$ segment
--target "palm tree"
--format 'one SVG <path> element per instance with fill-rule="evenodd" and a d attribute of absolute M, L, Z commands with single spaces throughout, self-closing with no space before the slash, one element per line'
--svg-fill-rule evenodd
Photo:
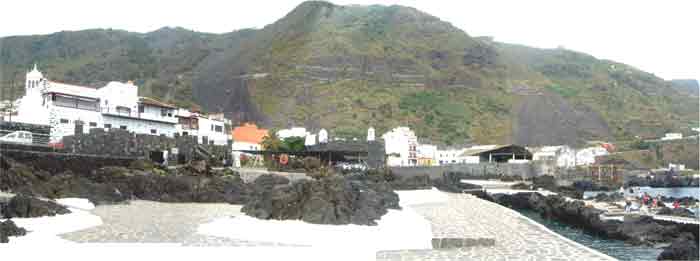
<path fill-rule="evenodd" d="M 275 130 L 270 130 L 267 136 L 264 137 L 261 143 L 262 146 L 265 150 L 270 151 L 279 151 L 282 146 L 282 142 L 277 135 Z"/>

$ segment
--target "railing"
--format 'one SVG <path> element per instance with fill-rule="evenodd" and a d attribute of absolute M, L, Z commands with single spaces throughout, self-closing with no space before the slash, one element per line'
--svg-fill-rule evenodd
<path fill-rule="evenodd" d="M 160 116 L 149 113 L 143 113 L 136 111 L 127 111 L 129 112 L 121 111 L 107 107 L 101 107 L 100 111 L 104 114 L 119 116 L 134 118 L 141 119 L 157 121 L 172 123 L 178 123 L 178 119 L 174 115 L 173 113 L 166 114 L 165 116 L 161 115 Z"/>

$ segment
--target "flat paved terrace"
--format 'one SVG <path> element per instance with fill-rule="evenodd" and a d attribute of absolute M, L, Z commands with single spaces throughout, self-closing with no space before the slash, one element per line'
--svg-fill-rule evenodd
<path fill-rule="evenodd" d="M 431 222 L 434 238 L 471 238 L 476 239 L 491 238 L 495 239 L 495 246 L 476 246 L 446 249 L 406 250 L 394 251 L 381 251 L 376 254 L 377 260 L 614 260 L 613 258 L 574 242 L 561 236 L 515 211 L 492 202 L 480 199 L 470 195 L 449 193 L 447 202 L 421 204 L 412 206 L 416 211 Z"/>

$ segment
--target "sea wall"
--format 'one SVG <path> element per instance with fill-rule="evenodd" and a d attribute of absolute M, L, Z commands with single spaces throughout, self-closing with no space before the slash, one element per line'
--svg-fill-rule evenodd
<path fill-rule="evenodd" d="M 421 166 L 413 167 L 392 167 L 390 168 L 393 174 L 404 178 L 408 178 L 418 176 L 427 175 L 432 179 L 437 179 L 442 178 L 445 173 L 457 173 L 465 177 L 482 177 L 505 176 L 519 176 L 523 178 L 530 178 L 538 175 L 536 169 L 536 163 L 522 163 L 518 164 L 500 163 L 479 163 L 477 164 L 460 164 L 441 166 L 433 166 L 425 167 Z"/>

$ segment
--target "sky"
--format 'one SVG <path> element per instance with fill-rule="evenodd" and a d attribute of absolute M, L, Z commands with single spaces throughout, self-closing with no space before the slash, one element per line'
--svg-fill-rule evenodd
<path fill-rule="evenodd" d="M 601 59 L 608 59 L 628 64 L 666 79 L 687 78 L 700 79 L 700 22 L 697 17 L 700 10 L 700 0 L 677 0 L 661 1 L 627 0 L 606 1 L 602 0 L 570 1 L 544 0 L 483 0 L 479 1 L 467 0 L 333 0 L 334 4 L 377 4 L 390 5 L 395 4 L 414 7 L 450 23 L 473 36 L 491 36 L 497 41 L 522 44 L 535 47 L 550 48 L 562 47 L 587 53 Z M 201 32 L 223 33 L 245 28 L 261 28 L 284 16 L 302 1 L 298 0 L 261 0 L 249 1 L 199 0 L 195 1 L 143 0 L 99 1 L 91 0 L 35 0 L 31 1 L 3 1 L 0 5 L 0 37 L 16 35 L 46 34 L 66 30 L 79 30 L 97 28 L 109 28 L 140 32 L 149 32 L 165 26 L 178 26 Z"/>

